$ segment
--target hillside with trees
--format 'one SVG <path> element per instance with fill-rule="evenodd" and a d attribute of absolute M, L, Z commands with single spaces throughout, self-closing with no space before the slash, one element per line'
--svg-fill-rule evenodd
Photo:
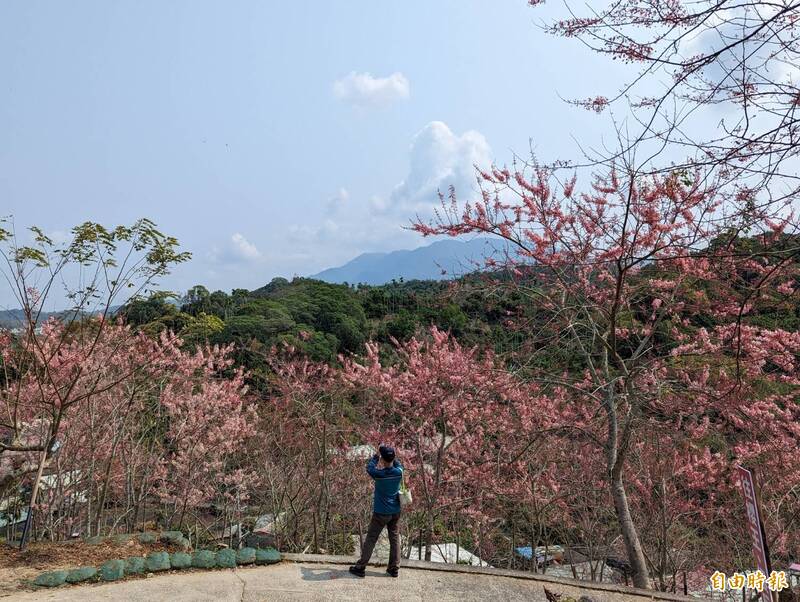
<path fill-rule="evenodd" d="M 53 320 L 36 337 L 38 348 L 51 348 L 66 336 L 76 358 L 40 359 L 68 377 L 75 370 L 62 362 L 92 354 L 97 367 L 77 377 L 77 388 L 102 366 L 102 381 L 93 378 L 85 398 L 46 410 L 64 414 L 43 465 L 65 488 L 47 491 L 35 534 L 60 539 L 77 530 L 88 536 L 156 521 L 169 528 L 192 529 L 194 537 L 210 537 L 262 514 L 283 517 L 273 536 L 283 549 L 348 553 L 351 535 L 366 525 L 368 498 L 356 449 L 387 438 L 398 445 L 418 500 L 406 519 L 406 538 L 429 557 L 432 542 L 451 539 L 498 565 L 514 566 L 511 542 L 543 546 L 567 545 L 596 560 L 598 572 L 605 561 L 638 552 L 659 589 L 674 590 L 683 572 L 699 584 L 705 557 L 733 567 L 749 554 L 732 465 L 745 462 L 765 480 L 762 496 L 773 557 L 790 559 L 796 546 L 797 482 L 787 463 L 797 446 L 800 406 L 797 402 L 800 308 L 793 293 L 796 238 L 775 231 L 748 237 L 719 233 L 703 247 L 666 255 L 653 216 L 637 212 L 642 245 L 628 251 L 623 281 L 602 276 L 602 262 L 578 262 L 575 252 L 590 256 L 572 243 L 563 256 L 526 249 L 536 261 L 496 266 L 452 282 L 414 281 L 375 286 L 336 285 L 309 279 L 275 279 L 257 290 L 210 291 L 198 284 L 178 299 L 161 293 L 130 298 L 101 333 L 97 318 L 78 315 L 68 330 Z M 27 380 L 8 379 L 6 386 L 28 391 L 16 402 L 30 426 L 43 408 Z M 15 462 L 15 478 L 30 479 L 37 461 Z M 672 244 L 682 244 L 685 222 L 668 233 Z M 99 334 L 84 342 L 67 334 L 78 328 Z M 603 253 L 599 238 L 581 237 L 594 253 Z M 14 367 L 16 342 L 9 338 L 6 365 Z"/>

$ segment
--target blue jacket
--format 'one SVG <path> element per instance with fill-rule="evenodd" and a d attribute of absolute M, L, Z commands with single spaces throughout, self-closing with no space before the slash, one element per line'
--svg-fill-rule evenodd
<path fill-rule="evenodd" d="M 403 474 L 403 469 L 401 464 L 396 459 L 392 466 L 382 469 L 377 468 L 379 456 L 375 455 L 370 460 L 367 466 L 367 472 L 374 480 L 375 489 L 373 503 L 373 512 L 380 514 L 395 514 L 401 511 L 398 494 Z"/>

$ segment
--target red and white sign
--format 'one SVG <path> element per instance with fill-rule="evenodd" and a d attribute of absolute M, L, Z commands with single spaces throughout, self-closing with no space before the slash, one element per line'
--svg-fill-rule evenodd
<path fill-rule="evenodd" d="M 752 541 L 752 548 L 758 569 L 768 576 L 770 572 L 766 548 L 762 532 L 760 512 L 752 473 L 741 466 L 736 467 L 739 476 L 741 489 L 744 497 L 749 530 Z"/>

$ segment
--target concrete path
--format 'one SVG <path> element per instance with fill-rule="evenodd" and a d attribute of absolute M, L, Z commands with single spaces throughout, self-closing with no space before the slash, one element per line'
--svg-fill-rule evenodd
<path fill-rule="evenodd" d="M 26 601 L 92 602 L 107 601 L 154 602 L 166 601 L 175 602 L 203 601 L 248 602 L 301 600 L 306 601 L 340 600 L 345 601 L 419 601 L 426 600 L 449 601 L 518 600 L 545 602 L 543 586 L 556 593 L 574 597 L 588 596 L 595 602 L 640 602 L 651 599 L 650 595 L 611 586 L 598 588 L 576 587 L 574 581 L 530 579 L 521 572 L 514 577 L 504 575 L 507 571 L 464 571 L 457 567 L 402 568 L 398 580 L 387 576 L 382 567 L 368 567 L 366 579 L 359 579 L 349 575 L 345 559 L 319 557 L 309 562 L 285 562 L 272 566 L 201 572 L 174 573 L 115 583 L 68 587 L 16 594 L 3 600 Z M 658 596 L 663 600 L 682 600 L 673 596 Z"/>

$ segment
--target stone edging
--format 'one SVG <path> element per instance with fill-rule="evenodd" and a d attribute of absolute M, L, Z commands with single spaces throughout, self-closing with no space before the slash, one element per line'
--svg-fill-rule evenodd
<path fill-rule="evenodd" d="M 402 567 L 421 570 L 478 575 L 487 575 L 535 581 L 544 583 L 574 587 L 586 590 L 593 590 L 630 595 L 648 599 L 676 602 L 696 601 L 697 599 L 674 594 L 598 582 L 574 580 L 513 570 L 429 562 L 404 559 L 401 562 Z M 342 556 L 336 556 L 312 554 L 299 554 L 283 553 L 281 558 L 285 561 L 300 563 L 317 563 L 326 564 L 349 565 L 354 562 L 353 558 Z M 375 567 L 379 563 L 369 563 Z"/>

